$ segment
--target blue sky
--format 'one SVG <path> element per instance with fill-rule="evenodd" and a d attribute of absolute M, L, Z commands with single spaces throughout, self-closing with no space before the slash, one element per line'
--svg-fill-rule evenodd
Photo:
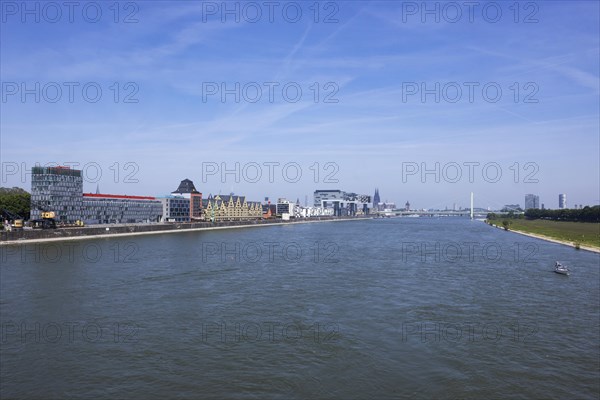
<path fill-rule="evenodd" d="M 382 199 L 420 207 L 468 206 L 470 190 L 475 192 L 476 206 L 493 207 L 524 202 L 525 193 L 536 193 L 548 208 L 557 208 L 559 192 L 568 194 L 568 204 L 600 204 L 600 111 L 599 64 L 600 53 L 599 2 L 591 1 L 502 2 L 480 2 L 471 16 L 465 2 L 342 1 L 334 2 L 277 2 L 270 21 L 266 2 L 229 2 L 227 6 L 239 14 L 226 14 L 221 2 L 179 1 L 120 2 L 118 17 L 111 2 L 81 2 L 69 22 L 68 9 L 62 8 L 60 17 L 44 2 L 27 2 L 34 14 L 23 14 L 22 2 L 3 2 L 0 40 L 2 93 L 1 130 L 2 186 L 31 187 L 25 171 L 35 164 L 75 162 L 87 169 L 84 190 L 119 194 L 160 195 L 174 190 L 181 179 L 191 178 L 203 194 L 233 191 L 258 201 L 266 197 L 311 198 L 313 190 L 335 188 L 369 194 L 378 186 Z M 207 163 L 232 169 L 239 163 L 241 175 L 206 175 Z M 103 90 L 97 103 L 83 98 L 83 85 Z M 231 93 L 221 100 L 221 84 L 233 91 L 240 84 L 240 102 Z M 439 183 L 433 173 L 421 177 L 421 166 L 433 170 L 440 163 Z M 23 97 L 22 88 L 34 89 L 39 81 L 39 103 L 31 93 Z M 478 163 L 471 180 L 465 163 Z M 254 183 L 253 178 L 256 164 L 261 166 L 262 176 Z M 272 103 L 265 82 L 275 82 Z M 279 163 L 270 182 L 268 163 Z M 291 177 L 281 171 L 285 164 L 293 165 Z M 420 172 L 403 176 L 415 164 Z M 425 12 L 439 7 L 439 18 Z M 281 87 L 292 87 L 287 101 Z M 68 97 L 68 84 L 74 88 L 72 102 Z M 303 175 L 295 181 L 295 168 L 299 167 Z M 87 21 L 81 8 L 89 3 Z M 339 182 L 323 181 L 328 173 Z M 257 85 L 264 90 L 259 98 L 254 90 Z M 456 165 L 461 166 L 462 175 L 456 179 Z M 422 86 L 434 92 L 421 96 Z M 252 23 L 257 8 L 263 15 Z M 297 8 L 303 15 L 292 23 Z M 96 7 L 103 13 L 93 22 Z M 296 88 L 303 93 L 293 103 Z M 124 102 L 127 94 L 138 103 Z M 484 177 L 483 165 L 491 166 Z M 503 176 L 494 180 L 497 169 Z M 436 82 L 440 99 L 436 103 Z"/>

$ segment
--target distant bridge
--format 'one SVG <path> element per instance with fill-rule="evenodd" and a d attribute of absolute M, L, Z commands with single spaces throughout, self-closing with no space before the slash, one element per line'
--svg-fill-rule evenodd
<path fill-rule="evenodd" d="M 524 214 L 524 212 L 510 211 L 511 212 L 499 211 L 492 211 L 474 207 L 474 193 L 470 192 L 470 208 L 462 209 L 457 211 L 455 210 L 447 210 L 425 211 L 400 209 L 380 211 L 371 210 L 371 214 L 386 217 L 466 217 L 471 217 L 476 218 L 487 217 L 488 213 L 493 213 L 497 215 L 518 214 Z"/>
<path fill-rule="evenodd" d="M 453 210 L 425 211 L 409 210 L 410 211 L 402 210 L 379 211 L 371 212 L 373 214 L 385 217 L 404 217 L 408 216 L 431 217 L 437 216 L 452 217 L 460 216 L 458 217 L 468 217 L 471 215 L 471 211 L 469 209 L 457 211 Z M 490 213 L 494 213 L 497 215 L 504 215 L 509 214 L 508 212 L 492 211 L 486 211 L 474 210 L 473 214 L 474 218 L 477 217 L 486 217 Z"/>

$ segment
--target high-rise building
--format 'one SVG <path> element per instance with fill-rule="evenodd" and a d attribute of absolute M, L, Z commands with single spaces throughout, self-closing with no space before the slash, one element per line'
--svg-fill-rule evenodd
<path fill-rule="evenodd" d="M 539 196 L 537 195 L 531 194 L 527 194 L 525 197 L 525 210 L 530 209 L 539 209 Z"/>
<path fill-rule="evenodd" d="M 57 221 L 71 223 L 82 219 L 83 184 L 82 171 L 63 166 L 51 167 L 45 167 L 35 166 L 32 169 L 31 186 L 31 219 L 40 219 L 42 211 L 51 211 L 55 212 L 55 217 Z"/>
<path fill-rule="evenodd" d="M 567 208 L 567 201 L 566 194 L 559 194 L 559 209 L 563 209 Z"/>
<path fill-rule="evenodd" d="M 358 194 L 339 190 L 316 190 L 314 193 L 314 206 L 326 209 L 333 209 L 333 215 L 338 216 L 353 216 L 359 214 L 369 215 L 369 204 L 372 200 L 371 196 Z"/>
<path fill-rule="evenodd" d="M 158 222 L 162 214 L 161 202 L 153 197 L 83 193 L 83 184 L 82 171 L 63 166 L 53 167 L 43 167 L 37 166 L 32 168 L 31 220 L 39 219 L 43 211 L 54 212 L 56 221 L 60 223 L 72 223 L 78 221 L 82 221 L 87 224 L 121 223 Z"/>
<path fill-rule="evenodd" d="M 313 203 L 315 207 L 321 207 L 328 208 L 332 205 L 333 201 L 340 200 L 343 198 L 343 192 L 340 190 L 316 190 L 314 193 L 314 203 Z"/>

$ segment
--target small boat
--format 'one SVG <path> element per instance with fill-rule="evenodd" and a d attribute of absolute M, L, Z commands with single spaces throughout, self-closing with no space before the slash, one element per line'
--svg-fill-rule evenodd
<path fill-rule="evenodd" d="M 568 276 L 570 274 L 570 270 L 565 266 L 560 263 L 561 262 L 556 261 L 555 266 L 555 270 L 553 271 L 559 274 L 566 275 Z"/>

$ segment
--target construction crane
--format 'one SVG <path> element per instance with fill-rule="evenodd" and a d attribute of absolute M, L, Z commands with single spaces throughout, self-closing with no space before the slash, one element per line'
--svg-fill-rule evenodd
<path fill-rule="evenodd" d="M 16 229 L 22 229 L 23 227 L 23 222 L 24 220 L 20 215 L 13 213 L 6 209 L 1 209 L 2 214 L 6 217 L 9 222 L 11 228 Z"/>
<path fill-rule="evenodd" d="M 50 211 L 43 206 L 40 202 L 35 201 L 31 200 L 31 209 L 35 208 L 41 211 L 41 218 L 39 219 L 31 220 L 31 224 L 33 228 L 49 229 L 53 229 L 57 228 L 55 218 L 56 215 L 54 211 Z"/>
<path fill-rule="evenodd" d="M 57 228 L 56 213 L 46 208 L 46 206 L 37 201 L 31 201 L 31 207 L 37 209 L 41 211 L 40 215 L 41 217 L 40 219 L 32 220 L 31 223 L 34 228 L 51 229 Z M 83 227 L 84 225 L 83 221 L 78 220 L 73 224 L 60 223 L 60 227 Z"/>

